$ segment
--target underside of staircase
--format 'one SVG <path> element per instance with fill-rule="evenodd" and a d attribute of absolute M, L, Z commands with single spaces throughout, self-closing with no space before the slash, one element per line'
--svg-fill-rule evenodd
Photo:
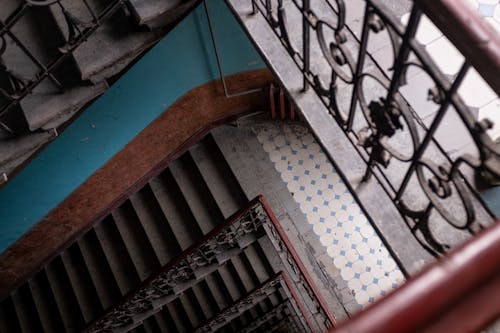
<path fill-rule="evenodd" d="M 124 1 L 82 0 L 38 1 L 2 0 L 0 7 L 0 185 L 9 179 L 42 148 L 55 137 L 87 106 L 107 89 L 132 63 L 163 36 L 200 1 L 158 0 Z"/>

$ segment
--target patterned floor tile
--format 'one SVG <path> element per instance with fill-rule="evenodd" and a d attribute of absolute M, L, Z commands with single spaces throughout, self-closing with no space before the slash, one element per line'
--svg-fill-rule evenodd
<path fill-rule="evenodd" d="M 294 124 L 276 124 L 263 127 L 258 132 L 258 139 L 274 164 L 282 179 L 305 215 L 313 231 L 318 237 L 342 277 L 346 281 L 357 304 L 364 306 L 371 303 L 402 283 L 404 279 L 402 274 L 343 182 L 339 175 L 306 127 Z"/>

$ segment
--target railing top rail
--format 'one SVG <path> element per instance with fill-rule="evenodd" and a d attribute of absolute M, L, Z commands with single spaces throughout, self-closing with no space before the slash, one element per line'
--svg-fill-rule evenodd
<path fill-rule="evenodd" d="M 462 0 L 414 0 L 415 2 L 422 11 L 443 33 L 465 57 L 469 63 L 473 66 L 494 90 L 498 94 L 500 94 L 500 34 L 471 8 Z"/>
<path fill-rule="evenodd" d="M 500 291 L 500 238 L 500 223 L 496 223 L 460 247 L 454 250 L 410 280 L 400 288 L 364 311 L 359 313 L 335 329 L 331 329 L 329 333 L 355 332 L 415 332 L 426 331 L 437 332 L 439 327 L 443 327 L 443 320 L 449 325 L 446 330 L 456 332 L 474 332 L 479 331 L 490 324 L 498 317 L 500 310 L 500 298 L 493 296 L 492 291 L 498 295 Z M 472 312 L 479 301 L 481 305 Z M 464 309 L 469 309 L 468 313 L 464 316 Z"/>

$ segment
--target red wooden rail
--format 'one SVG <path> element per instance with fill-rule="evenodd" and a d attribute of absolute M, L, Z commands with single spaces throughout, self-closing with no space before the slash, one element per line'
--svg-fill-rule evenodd
<path fill-rule="evenodd" d="M 347 332 L 366 333 L 382 332 L 386 333 L 407 332 L 451 332 L 456 333 L 477 332 L 493 323 L 495 319 L 500 318 L 500 221 L 472 239 L 417 275 L 397 290 L 336 328 L 329 331 L 331 333 L 343 333 Z"/>
<path fill-rule="evenodd" d="M 333 327 L 337 326 L 336 320 L 329 310 L 326 302 L 317 288 L 308 272 L 287 236 L 281 225 L 275 216 L 265 198 L 260 194 L 258 198 L 271 220 L 275 228 L 286 247 L 288 251 L 294 259 L 302 275 L 306 281 L 309 287 L 318 301 L 323 311 L 326 315 L 331 323 L 332 323 Z"/>

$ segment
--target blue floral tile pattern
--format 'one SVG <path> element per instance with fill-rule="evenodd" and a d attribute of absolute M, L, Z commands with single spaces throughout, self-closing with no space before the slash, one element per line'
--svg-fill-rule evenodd
<path fill-rule="evenodd" d="M 305 215 L 310 225 L 322 244 L 326 247 L 326 251 L 348 286 L 357 303 L 362 306 L 369 304 L 404 282 L 404 277 L 342 180 L 320 147 L 306 127 L 296 124 L 267 124 L 258 128 L 258 139 L 274 164 L 282 179 Z"/>

